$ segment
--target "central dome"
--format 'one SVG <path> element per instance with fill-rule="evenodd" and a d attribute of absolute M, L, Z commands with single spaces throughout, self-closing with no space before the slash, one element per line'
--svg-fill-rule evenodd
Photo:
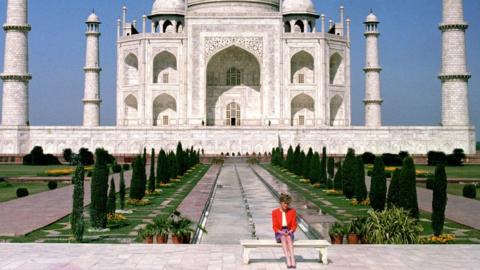
<path fill-rule="evenodd" d="M 284 0 L 282 7 L 284 15 L 285 14 L 301 14 L 305 13 L 310 14 L 314 14 L 316 13 L 314 5 L 312 1 L 310 0 Z"/>
<path fill-rule="evenodd" d="M 188 8 L 190 12 L 207 13 L 213 14 L 218 13 L 246 13 L 254 15 L 257 11 L 258 13 L 273 12 L 279 12 L 279 4 L 280 0 L 188 0 Z"/>
<path fill-rule="evenodd" d="M 184 14 L 185 12 L 185 1 L 183 0 L 156 0 L 153 5 L 152 8 L 152 15 L 174 14 Z"/>

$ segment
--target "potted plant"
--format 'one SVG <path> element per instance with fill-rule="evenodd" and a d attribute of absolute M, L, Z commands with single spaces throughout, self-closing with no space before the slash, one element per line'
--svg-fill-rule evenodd
<path fill-rule="evenodd" d="M 343 226 L 337 222 L 333 224 L 329 231 L 329 233 L 331 240 L 332 244 L 342 244 L 343 242 L 344 230 L 345 230 Z"/>
<path fill-rule="evenodd" d="M 348 244 L 356 244 L 360 243 L 360 239 L 363 232 L 363 226 L 364 228 L 363 221 L 359 218 L 354 218 L 348 226 L 348 233 L 347 240 Z"/>
<path fill-rule="evenodd" d="M 153 244 L 153 237 L 155 234 L 155 229 L 153 225 L 154 224 L 148 224 L 140 233 L 139 235 L 142 240 L 147 244 Z"/>
<path fill-rule="evenodd" d="M 169 233 L 171 229 L 171 221 L 168 219 L 164 217 L 157 217 L 152 221 L 154 221 L 154 225 L 156 237 L 156 240 L 157 244 L 165 244 L 169 241 L 168 240 Z"/>

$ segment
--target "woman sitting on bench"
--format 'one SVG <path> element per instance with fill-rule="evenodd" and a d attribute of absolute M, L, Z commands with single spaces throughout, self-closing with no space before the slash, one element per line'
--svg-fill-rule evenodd
<path fill-rule="evenodd" d="M 296 268 L 296 262 L 295 262 L 293 245 L 294 237 L 294 233 L 297 229 L 297 225 L 296 210 L 289 207 L 291 200 L 290 196 L 282 193 L 280 196 L 280 207 L 273 210 L 272 213 L 272 219 L 273 229 L 275 234 L 275 238 L 277 242 L 282 244 L 283 249 L 286 259 L 287 268 Z"/>

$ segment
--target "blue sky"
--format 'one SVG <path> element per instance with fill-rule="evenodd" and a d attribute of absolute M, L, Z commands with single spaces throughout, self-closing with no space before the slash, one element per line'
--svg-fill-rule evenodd
<path fill-rule="evenodd" d="M 363 71 L 365 51 L 363 31 L 363 21 L 372 8 L 381 21 L 380 29 L 381 33 L 380 47 L 382 71 L 383 119 L 385 125 L 437 125 L 441 120 L 441 85 L 437 77 L 440 70 L 441 36 L 438 25 L 441 21 L 441 0 L 315 0 L 317 12 L 326 14 L 327 18 L 339 19 L 338 7 L 343 4 L 346 10 L 346 15 L 352 19 L 352 117 L 353 125 L 363 125 L 364 121 L 363 99 L 364 95 L 364 76 Z M 30 86 L 30 122 L 34 125 L 81 125 L 82 120 L 83 74 L 85 42 L 85 20 L 93 8 L 101 18 L 101 65 L 103 69 L 101 76 L 101 93 L 103 101 L 101 115 L 102 125 L 115 125 L 115 99 L 116 51 L 115 47 L 116 19 L 120 16 L 122 3 L 126 3 L 129 9 L 129 20 L 137 19 L 139 22 L 143 13 L 149 14 L 153 0 L 89 0 L 76 1 L 56 0 L 30 0 L 30 23 L 33 29 L 30 35 L 30 70 L 33 76 Z M 480 61 L 473 61 L 480 58 L 480 0 L 464 0 L 465 8 L 465 17 L 470 25 L 467 34 L 468 66 L 472 76 L 469 86 L 470 114 L 474 125 L 480 128 Z M 0 23 L 5 22 L 6 0 L 0 0 Z M 4 32 L 0 36 L 0 64 L 3 68 Z"/>

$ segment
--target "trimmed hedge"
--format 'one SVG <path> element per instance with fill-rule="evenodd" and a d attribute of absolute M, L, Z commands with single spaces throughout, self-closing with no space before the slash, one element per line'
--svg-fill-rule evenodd
<path fill-rule="evenodd" d="M 29 192 L 27 188 L 19 188 L 16 190 L 16 194 L 18 198 L 25 197 L 29 195 Z"/>
<path fill-rule="evenodd" d="M 463 196 L 467 198 L 475 199 L 477 194 L 476 193 L 476 186 L 473 184 L 468 184 L 463 187 Z"/>
<path fill-rule="evenodd" d="M 49 190 L 53 190 L 57 188 L 58 187 L 58 183 L 55 181 L 50 181 L 49 180 L 48 185 Z"/>

